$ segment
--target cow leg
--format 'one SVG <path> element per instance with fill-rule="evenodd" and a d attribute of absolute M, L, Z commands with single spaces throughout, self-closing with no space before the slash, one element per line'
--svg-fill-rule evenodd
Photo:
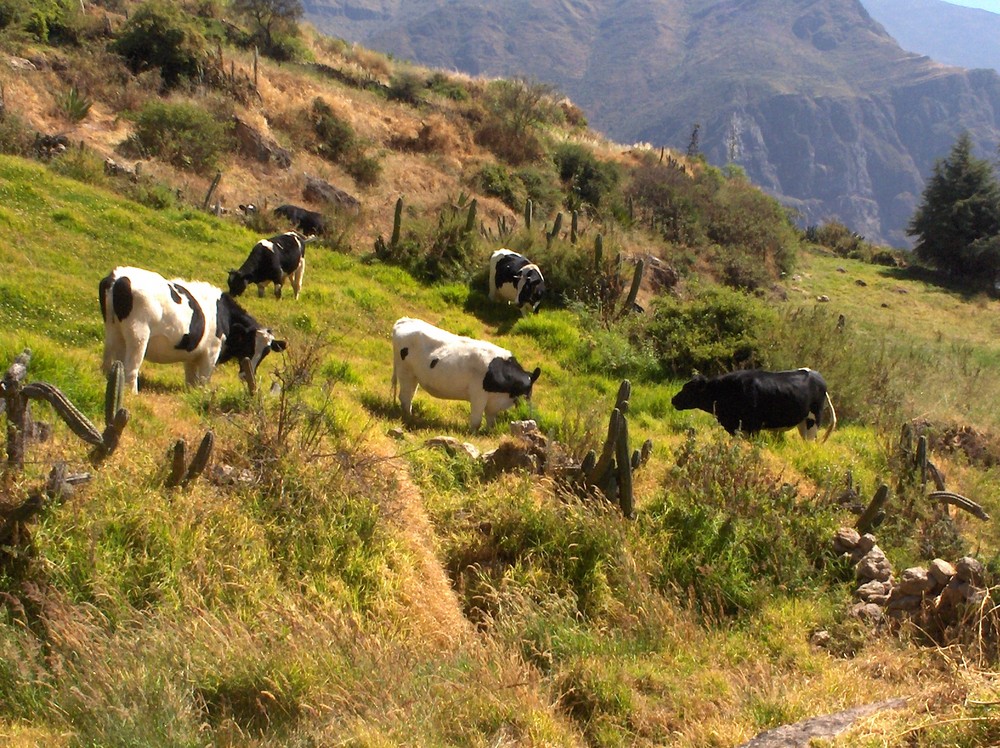
<path fill-rule="evenodd" d="M 125 382 L 134 394 L 138 392 L 138 373 L 145 356 L 149 338 L 149 330 L 140 331 L 132 330 L 131 337 L 126 339 L 126 349 L 123 362 L 125 369 Z"/>
<path fill-rule="evenodd" d="M 185 362 L 185 375 L 186 385 L 190 387 L 195 387 L 207 383 L 213 371 L 213 367 L 211 359 L 207 356 L 200 356 L 190 361 Z"/>
<path fill-rule="evenodd" d="M 298 298 L 301 288 L 304 275 L 305 265 L 305 260 L 304 255 L 290 277 L 291 283 L 293 290 L 294 298 Z"/>
<path fill-rule="evenodd" d="M 473 396 L 470 401 L 470 418 L 469 423 L 471 431 L 478 431 L 482 422 L 484 413 L 487 407 L 487 399 L 484 392 L 482 396 Z M 487 428 L 491 428 L 494 424 L 496 413 L 487 413 Z"/>
<path fill-rule="evenodd" d="M 265 295 L 265 288 L 266 284 L 264 283 L 258 283 L 258 297 L 262 299 Z"/>
<path fill-rule="evenodd" d="M 399 378 L 399 397 L 403 418 L 403 420 L 409 422 L 412 416 L 412 401 L 418 385 L 416 379 L 411 373 L 404 371 L 400 366 Z"/>
<path fill-rule="evenodd" d="M 282 291 L 282 284 L 279 282 L 274 282 L 274 294 L 276 299 L 280 299 Z"/>
<path fill-rule="evenodd" d="M 802 438 L 807 441 L 811 441 L 816 439 L 818 435 L 818 419 L 811 411 L 807 416 L 797 427 Z"/>
<path fill-rule="evenodd" d="M 116 329 L 106 328 L 105 332 L 104 351 L 102 365 L 102 371 L 105 375 L 110 371 L 113 364 L 116 360 L 124 362 L 126 349 L 124 337 L 122 336 L 121 331 Z"/>

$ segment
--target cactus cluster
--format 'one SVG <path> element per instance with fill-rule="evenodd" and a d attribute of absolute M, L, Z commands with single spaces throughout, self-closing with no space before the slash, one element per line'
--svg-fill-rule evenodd
<path fill-rule="evenodd" d="M 593 449 L 586 455 L 581 466 L 581 473 L 586 486 L 595 488 L 604 494 L 606 498 L 619 506 L 625 516 L 631 518 L 634 513 L 634 471 L 647 462 L 652 450 L 652 441 L 647 439 L 640 449 L 630 452 L 627 415 L 631 393 L 631 383 L 625 379 L 620 386 L 609 421 L 608 433 L 599 457 Z"/>
<path fill-rule="evenodd" d="M 47 401 L 76 436 L 92 446 L 90 461 L 96 464 L 104 460 L 114 452 L 129 418 L 129 412 L 122 407 L 124 384 L 124 367 L 120 361 L 114 362 L 108 374 L 105 402 L 105 429 L 101 432 L 56 386 L 43 382 L 24 383 L 32 353 L 26 349 L 7 370 L 1 386 L 7 417 L 7 470 L 23 470 L 26 438 L 31 432 L 30 400 Z"/>
<path fill-rule="evenodd" d="M 171 463 L 170 472 L 165 482 L 166 487 L 171 488 L 187 485 L 203 473 L 209 462 L 214 445 L 214 434 L 210 429 L 203 438 L 190 464 L 186 464 L 186 442 L 182 439 L 178 439 L 171 451 Z"/>

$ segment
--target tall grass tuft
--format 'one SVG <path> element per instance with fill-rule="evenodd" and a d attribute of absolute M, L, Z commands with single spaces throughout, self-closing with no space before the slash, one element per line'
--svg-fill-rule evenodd
<path fill-rule="evenodd" d="M 804 592 L 823 580 L 822 561 L 836 522 L 832 508 L 818 497 L 800 497 L 795 486 L 785 482 L 765 465 L 760 448 L 735 438 L 701 443 L 691 431 L 676 456 L 676 466 L 667 472 L 660 493 L 651 501 L 640 519 L 659 552 L 659 568 L 654 575 L 659 588 L 675 590 L 682 598 L 689 597 L 699 610 L 710 615 L 731 615 L 759 610 L 770 595 Z"/>

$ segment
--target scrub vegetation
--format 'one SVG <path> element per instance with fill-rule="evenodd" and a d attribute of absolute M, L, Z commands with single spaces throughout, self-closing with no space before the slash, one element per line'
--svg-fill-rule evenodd
<path fill-rule="evenodd" d="M 665 150 L 622 148 L 588 132 L 579 111 L 533 81 L 487 82 L 420 69 L 290 24 L 285 15 L 265 29 L 259 3 L 150 5 L 0 2 L 0 49 L 8 57 L 49 62 L 0 74 L 0 368 L 30 347 L 29 380 L 55 384 L 95 423 L 105 407 L 97 283 L 116 264 L 219 284 L 259 238 L 286 228 L 267 208 L 300 200 L 303 174 L 318 174 L 359 198 L 358 212 L 318 205 L 335 229 L 311 244 L 300 299 L 244 296 L 243 305 L 290 344 L 264 361 L 255 395 L 226 363 L 203 389 L 185 389 L 182 366 L 145 365 L 119 450 L 99 467 L 90 466 L 79 440 L 41 403 L 32 412 L 53 427 L 48 441 L 31 442 L 24 471 L 5 470 L 0 495 L 0 547 L 0 738 L 11 745 L 734 746 L 778 725 L 898 696 L 908 705 L 862 720 L 828 746 L 978 746 L 1000 742 L 996 687 L 997 633 L 988 626 L 935 639 L 903 621 L 872 627 L 850 617 L 853 572 L 831 549 L 835 530 L 858 519 L 844 495 L 848 482 L 864 504 L 884 482 L 893 490 L 884 522 L 874 531 L 896 569 L 969 554 L 984 562 L 992 602 L 1000 541 L 995 525 L 931 502 L 902 465 L 899 430 L 907 423 L 922 427 L 951 489 L 1000 514 L 999 301 L 916 267 L 834 225 L 804 231 L 738 172 Z M 451 434 L 485 452 L 508 440 L 505 427 L 467 434 L 468 405 L 416 395 L 414 423 L 403 428 L 390 392 L 392 322 L 405 315 L 509 347 L 526 368 L 542 367 L 534 398 L 508 414 L 532 419 L 576 459 L 602 444 L 619 382 L 633 382 L 628 424 L 634 443 L 653 439 L 651 460 L 636 474 L 634 519 L 597 496 L 582 496 L 557 478 L 518 470 L 493 476 L 471 457 L 425 446 L 428 437 Z M 803 443 L 796 432 L 729 438 L 708 413 L 674 411 L 670 399 L 694 370 L 708 374 L 749 366 L 818 369 L 829 383 L 840 425 L 827 443 Z M 503 245 L 539 263 L 552 293 L 539 314 L 526 316 L 486 299 L 485 263 Z M 59 461 L 93 477 L 18 524 L 8 522 Z M 206 474 L 183 487 L 167 488 L 175 442 L 197 443 L 211 429 L 216 447 Z M 234 115 L 292 153 L 291 169 L 256 162 L 229 135 Z M 183 59 L 141 59 L 168 49 L 143 38 L 181 33 Z M 206 210 L 206 193 L 226 207 L 253 201 L 263 209 L 251 217 Z M 41 150 L 36 135 L 72 127 L 66 150 Z M 646 271 L 634 305 L 627 303 L 630 281 L 640 259 Z M 253 84 L 252 38 L 267 43 Z M 106 157 L 130 164 L 131 176 L 104 169 Z"/>

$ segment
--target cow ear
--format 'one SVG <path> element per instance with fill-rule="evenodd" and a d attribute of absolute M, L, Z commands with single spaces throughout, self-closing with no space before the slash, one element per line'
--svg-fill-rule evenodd
<path fill-rule="evenodd" d="M 287 349 L 287 342 L 284 340 L 273 340 L 270 344 L 270 349 L 276 352 L 281 352 Z"/>
<path fill-rule="evenodd" d="M 541 371 L 540 367 L 536 367 L 536 369 L 531 373 L 530 378 L 531 383 L 533 383 L 537 380 L 540 375 Z"/>

